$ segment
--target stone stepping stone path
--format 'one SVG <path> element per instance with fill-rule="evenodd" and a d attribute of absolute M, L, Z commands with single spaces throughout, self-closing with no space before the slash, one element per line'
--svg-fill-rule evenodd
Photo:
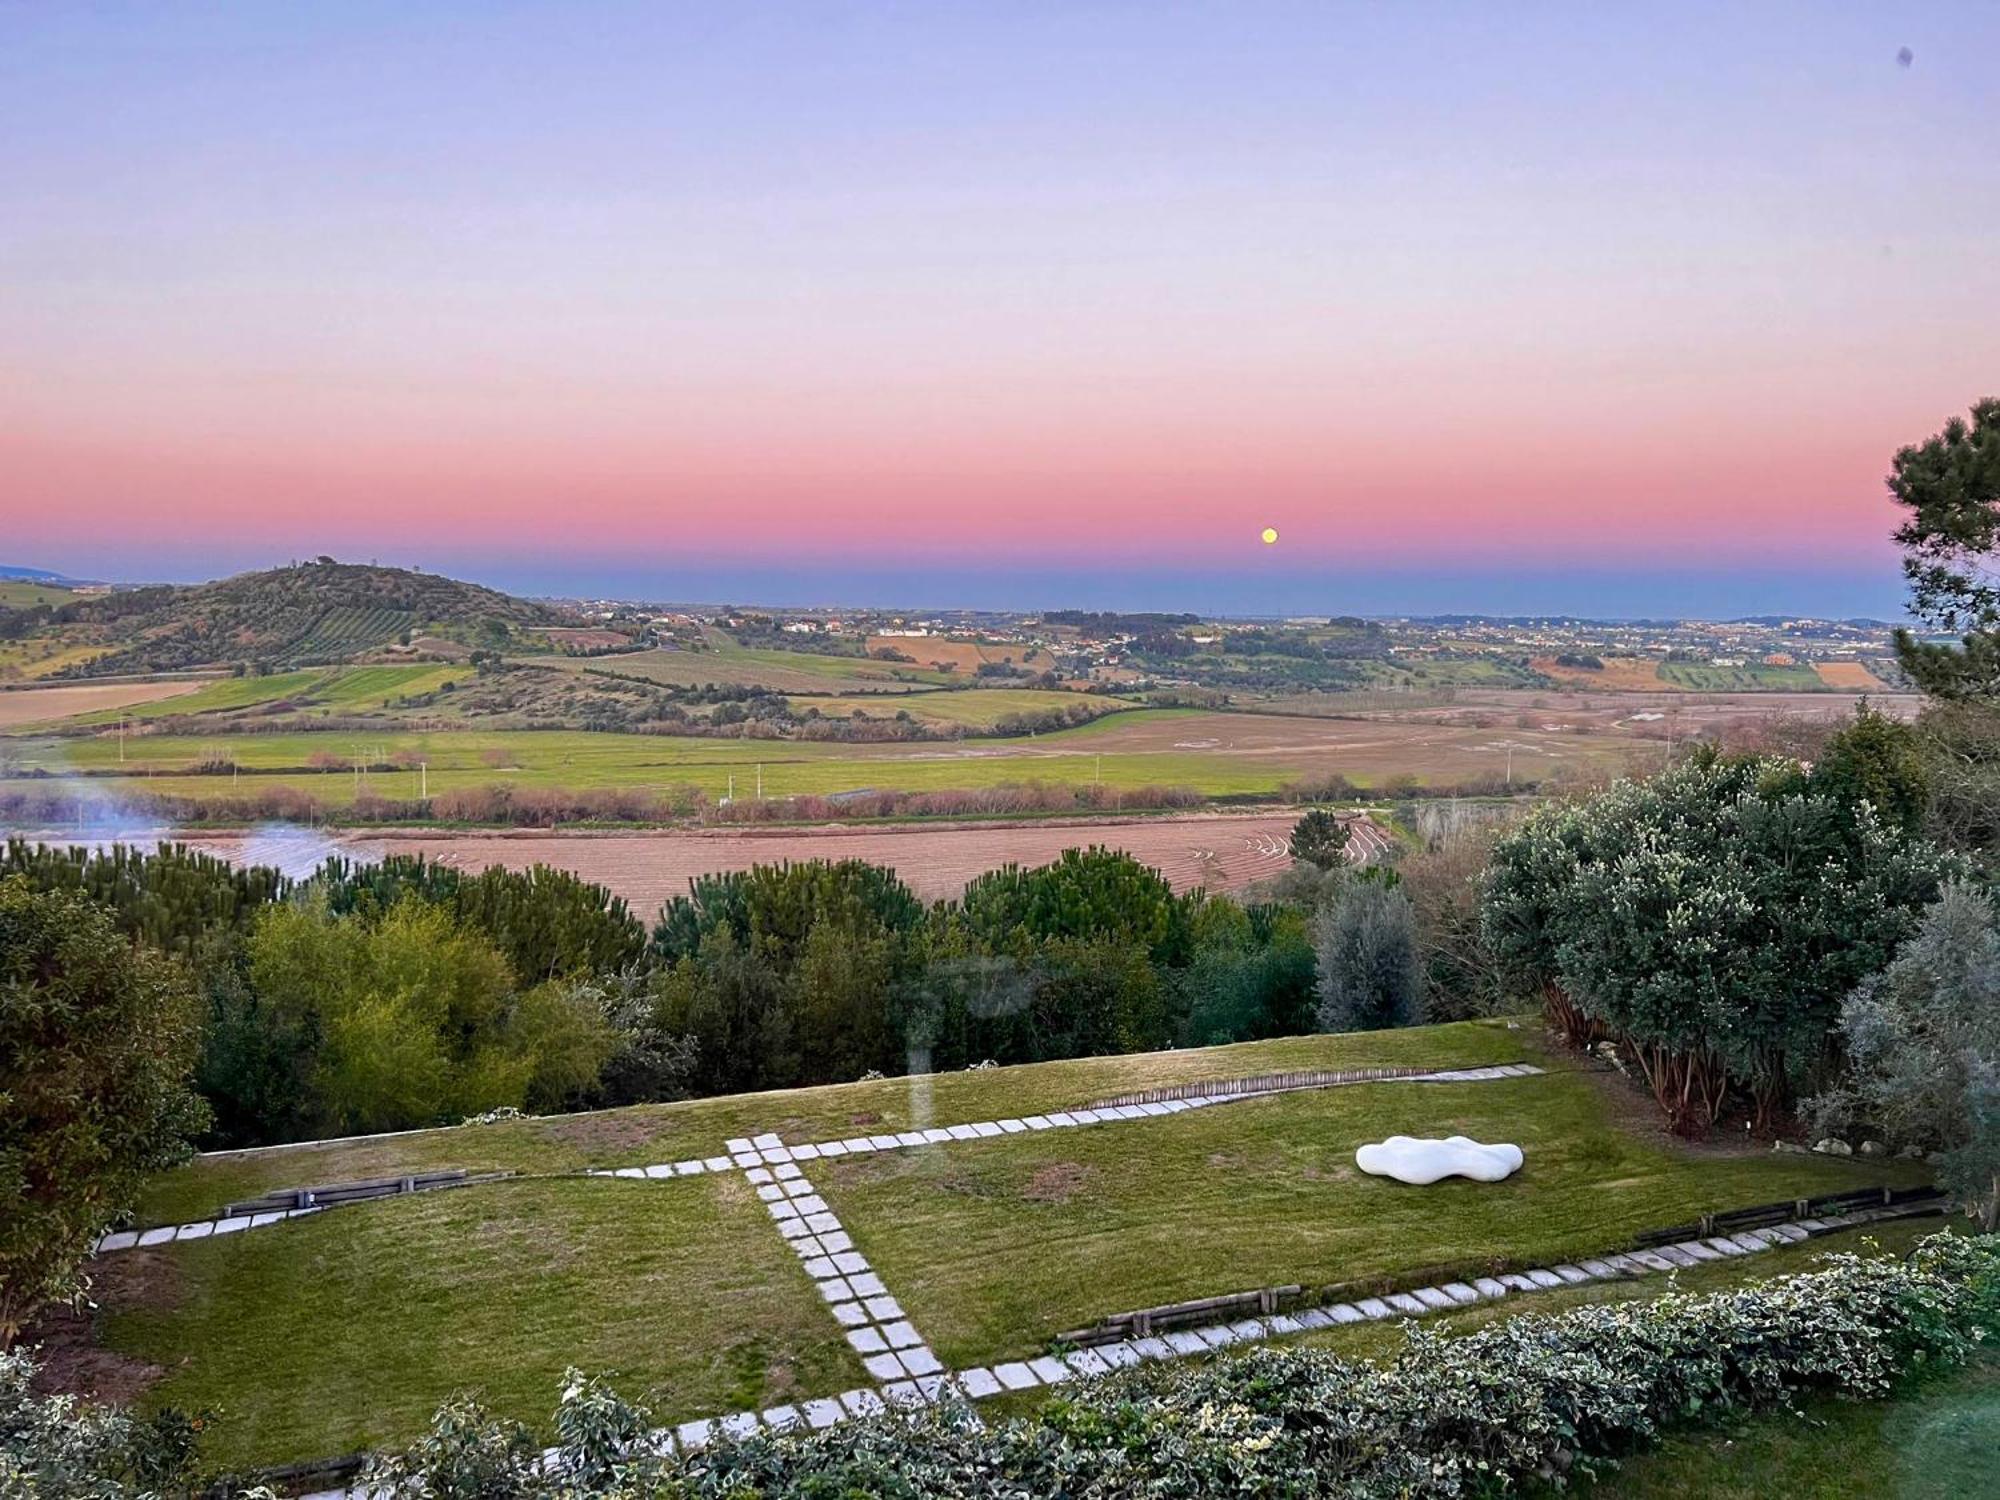
<path fill-rule="evenodd" d="M 1137 1105 L 1126 1105 L 821 1141 L 787 1147 L 775 1134 L 726 1140 L 725 1154 L 643 1166 L 586 1170 L 585 1176 L 657 1181 L 762 1168 L 937 1144 L 1172 1115 L 1195 1109 L 1259 1098 L 1267 1094 L 1220 1094 Z M 99 1239 L 93 1254 L 259 1227 L 321 1209 L 311 1208 L 110 1234 Z M 1511 1064 L 1353 1081 L 1376 1084 L 1485 1081 L 1542 1074 L 1544 1070 L 1529 1064 Z"/>

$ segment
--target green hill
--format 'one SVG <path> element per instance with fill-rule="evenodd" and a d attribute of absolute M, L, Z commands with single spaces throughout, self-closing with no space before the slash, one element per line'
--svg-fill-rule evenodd
<path fill-rule="evenodd" d="M 72 601 L 51 613 L 44 629 L 108 650 L 64 675 L 89 676 L 247 664 L 272 669 L 351 662 L 425 634 L 474 648 L 507 649 L 568 618 L 561 611 L 459 580 L 402 569 L 321 560 L 237 576 L 207 584 L 136 589 Z"/>

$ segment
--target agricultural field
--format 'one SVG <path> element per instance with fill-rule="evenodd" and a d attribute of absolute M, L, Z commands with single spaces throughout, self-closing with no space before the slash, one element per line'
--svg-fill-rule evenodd
<path fill-rule="evenodd" d="M 601 1371 L 671 1421 L 837 1393 L 889 1377 L 860 1371 L 829 1305 L 844 1296 L 894 1299 L 861 1317 L 908 1325 L 949 1369 L 1041 1352 L 1062 1332 L 1138 1306 L 1294 1282 L 1336 1299 L 1546 1264 L 1620 1248 L 1635 1233 L 1716 1210 L 1916 1180 L 1910 1165 L 1682 1146 L 1632 1125 L 1646 1113 L 1620 1080 L 1544 1050 L 1534 1025 L 1498 1020 L 896 1079 L 205 1157 L 159 1181 L 143 1220 L 182 1223 L 258 1191 L 451 1166 L 527 1174 L 512 1180 L 346 1207 L 241 1233 L 105 1254 L 78 1368 L 141 1402 L 218 1411 L 211 1452 L 243 1466 L 310 1458 L 413 1436 L 438 1400 L 469 1389 L 504 1414 L 538 1422 L 566 1365 Z M 1524 1061 L 1548 1071 L 1453 1082 L 1366 1082 L 1053 1130 L 1022 1125 L 1140 1088 L 1253 1077 L 1301 1068 L 1460 1067 Z M 1356 1172 L 1354 1147 L 1395 1131 L 1519 1141 L 1528 1165 L 1506 1182 L 1412 1188 Z M 814 1146 L 790 1205 L 836 1222 L 858 1261 L 839 1274 L 884 1288 L 846 1287 L 765 1210 L 743 1144 L 835 1141 L 860 1134 L 881 1144 L 827 1159 Z M 707 1167 L 660 1180 L 572 1174 L 679 1160 Z"/>
<path fill-rule="evenodd" d="M 1101 845 L 1124 851 L 1164 874 L 1177 890 L 1237 891 L 1290 868 L 1288 837 L 1296 817 L 1287 813 L 1169 815 L 1078 820 L 1050 819 L 934 825 L 674 829 L 638 833 L 498 834 L 347 834 L 335 845 L 352 859 L 375 860 L 391 854 L 416 854 L 475 873 L 495 864 L 522 871 L 536 863 L 569 870 L 609 889 L 649 919 L 666 899 L 685 893 L 692 877 L 787 861 L 856 859 L 891 868 L 925 901 L 957 897 L 970 880 L 1003 863 L 1040 866 L 1072 847 Z M 260 842 L 242 835 L 189 836 L 184 842 L 225 859 L 256 861 Z"/>
<path fill-rule="evenodd" d="M 954 673 L 961 679 L 970 679 L 982 665 L 1010 665 L 1031 671 L 1049 670 L 1055 663 L 1046 648 L 1031 644 L 975 641 L 932 637 L 870 636 L 866 643 L 868 651 L 893 650 L 908 656 L 920 667 L 944 673 Z"/>
<path fill-rule="evenodd" d="M 63 684 L 0 690 L 0 732 L 70 718 L 94 719 L 105 714 L 141 714 L 170 699 L 191 697 L 203 688 L 200 680 Z"/>
<path fill-rule="evenodd" d="M 1124 711 L 1075 729 L 1032 737 L 870 745 L 573 732 L 155 735 L 125 742 L 123 762 L 115 736 L 17 741 L 9 748 L 19 768 L 89 773 L 102 792 L 119 788 L 202 799 L 283 786 L 339 808 L 363 792 L 394 799 L 416 795 L 417 771 L 373 772 L 363 778 L 306 769 L 315 754 L 377 762 L 393 758 L 425 762 L 430 792 L 487 787 L 694 789 L 712 797 L 762 795 L 766 798 L 876 790 L 916 791 L 979 788 L 1026 783 L 1187 788 L 1205 796 L 1269 796 L 1303 779 L 1337 775 L 1364 789 L 1410 777 L 1418 785 L 1455 785 L 1475 777 L 1535 782 L 1550 776 L 1589 776 L 1658 759 L 1658 744 L 1613 729 L 1594 734 L 1371 720 L 1334 720 L 1163 709 Z M 195 767 L 225 761 L 241 775 L 190 774 Z M 0 792 L 33 790 L 33 783 L 0 780 Z M 249 689 L 218 683 L 216 694 Z"/>
<path fill-rule="evenodd" d="M 949 683 L 945 675 L 901 664 L 872 661 L 865 658 L 811 655 L 807 653 L 742 648 L 730 640 L 725 647 L 707 651 L 657 649 L 590 658 L 530 656 L 511 657 L 514 663 L 630 677 L 666 686 L 695 687 L 710 685 L 760 688 L 783 694 L 896 694 Z"/>
<path fill-rule="evenodd" d="M 1846 692 L 1881 692 L 1891 690 L 1866 664 L 1854 661 L 1813 663 L 1813 670 L 1825 687 Z"/>
<path fill-rule="evenodd" d="M 29 608 L 41 606 L 59 607 L 76 597 L 73 591 L 59 586 L 23 579 L 0 579 L 0 609 L 13 608 Z"/>
<path fill-rule="evenodd" d="M 145 704 L 121 716 L 137 720 L 237 712 L 247 709 L 281 705 L 300 713 L 361 713 L 385 707 L 397 699 L 430 693 L 449 681 L 466 679 L 467 668 L 433 663 L 314 668 L 265 675 L 219 678 L 196 684 L 197 691 Z M 72 724 L 113 723 L 122 715 L 101 713 L 73 718 Z"/>
<path fill-rule="evenodd" d="M 31 637 L 26 639 L 0 642 L 0 681 L 46 679 L 106 655 L 111 648 L 100 645 L 73 642 L 58 638 Z"/>
<path fill-rule="evenodd" d="M 795 714 L 816 708 L 824 717 L 845 717 L 856 712 L 875 718 L 905 713 L 924 723 L 985 729 L 1010 716 L 1051 711 L 1094 710 L 1101 714 L 1116 713 L 1129 707 L 1123 700 L 1062 690 L 1019 688 L 975 688 L 952 691 L 912 692 L 893 698 L 878 694 L 847 697 L 795 697 L 790 701 Z"/>
<path fill-rule="evenodd" d="M 1828 686 L 1811 666 L 1802 664 L 1780 665 L 1753 662 L 1737 667 L 1722 667 L 1703 663 L 1665 662 L 1659 665 L 1659 680 L 1670 686 L 1698 692 L 1761 691 L 1807 692 L 1824 689 Z"/>

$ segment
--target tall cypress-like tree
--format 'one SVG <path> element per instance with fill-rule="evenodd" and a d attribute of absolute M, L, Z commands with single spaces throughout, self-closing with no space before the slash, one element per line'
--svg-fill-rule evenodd
<path fill-rule="evenodd" d="M 1954 416 L 1935 437 L 1897 452 L 1887 483 L 1894 499 L 1910 513 L 1894 537 L 1905 550 L 1904 571 L 1911 585 L 1911 609 L 1916 618 L 1939 634 L 1958 637 L 1958 644 L 1921 640 L 1907 630 L 1897 632 L 1896 643 L 1901 666 L 1924 691 L 1940 699 L 1981 701 L 2000 708 L 2000 559 L 1995 556 L 2000 547 L 2000 398 L 1989 398 L 1974 405 L 1969 420 Z"/>

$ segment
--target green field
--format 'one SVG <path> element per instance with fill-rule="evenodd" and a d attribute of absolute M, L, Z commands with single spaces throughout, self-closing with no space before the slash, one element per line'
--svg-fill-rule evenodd
<path fill-rule="evenodd" d="M 1720 667 L 1707 664 L 1667 661 L 1659 664 L 1658 673 L 1663 682 L 1685 689 L 1709 692 L 1752 691 L 1829 692 L 1828 686 L 1809 665 L 1774 666 L 1761 663 L 1748 663 L 1741 667 Z"/>
<path fill-rule="evenodd" d="M 954 677 L 907 663 L 885 662 L 860 656 L 835 656 L 742 646 L 720 631 L 710 631 L 710 650 L 698 651 L 659 649 L 586 658 L 527 656 L 510 659 L 520 664 L 629 677 L 670 686 L 726 685 L 761 688 L 786 694 L 891 694 L 952 684 Z"/>
<path fill-rule="evenodd" d="M 58 607 L 72 600 L 75 596 L 71 590 L 32 581 L 8 579 L 0 581 L 0 608 L 28 608 L 40 605 Z"/>
<path fill-rule="evenodd" d="M 467 679 L 470 668 L 432 663 L 310 668 L 266 675 L 222 678 L 190 693 L 125 709 L 82 715 L 63 722 L 71 726 L 115 723 L 120 719 L 143 720 L 210 713 L 231 712 L 292 699 L 302 712 L 359 713 L 385 706 L 393 699 L 430 693 L 448 681 Z"/>
<path fill-rule="evenodd" d="M 1094 752 L 1087 737 L 1104 727 L 1099 723 L 1032 738 L 882 745 L 679 737 L 575 731 L 446 731 L 435 733 L 159 735 L 127 740 L 122 764 L 116 736 L 15 741 L 14 760 L 23 767 L 108 773 L 107 787 L 128 782 L 132 791 L 198 798 L 229 796 L 282 785 L 305 793 L 332 807 L 346 806 L 359 791 L 390 797 L 414 797 L 416 772 L 373 773 L 357 787 L 353 774 L 307 771 L 308 758 L 318 753 L 371 760 L 407 753 L 426 762 L 431 793 L 503 783 L 570 790 L 613 787 L 665 790 L 688 786 L 719 797 L 733 784 L 741 795 L 760 764 L 766 797 L 844 792 L 862 789 L 931 790 L 982 787 L 1034 781 L 1133 788 L 1154 785 L 1188 787 L 1207 795 L 1272 793 L 1312 769 L 1310 756 L 1294 761 L 1193 751 Z M 186 774 L 191 767 L 219 759 L 241 767 L 244 777 Z M 181 712 L 204 691 L 150 706 L 154 713 Z M 0 780 L 0 791 L 35 791 L 35 782 Z M 1123 721 L 1166 711 L 1141 710 L 1110 716 Z M 217 684 L 211 705 L 239 685 Z"/>
<path fill-rule="evenodd" d="M 1024 688 L 977 688 L 958 691 L 913 692 L 902 696 L 866 695 L 827 698 L 800 696 L 790 699 L 795 714 L 814 707 L 825 717 L 845 717 L 857 711 L 872 717 L 891 717 L 902 711 L 923 722 L 986 728 L 1009 715 L 1068 710 L 1082 706 L 1108 715 L 1128 707 L 1121 700 L 1086 696 L 1072 691 Z"/>
<path fill-rule="evenodd" d="M 120 1275 L 136 1281 L 136 1262 L 106 1262 L 101 1278 L 114 1307 L 102 1325 L 106 1347 L 165 1369 L 147 1400 L 220 1413 L 203 1453 L 220 1465 L 264 1464 L 340 1454 L 416 1436 L 442 1400 L 470 1390 L 498 1412 L 533 1422 L 546 1417 L 566 1366 L 610 1375 L 624 1394 L 646 1398 L 663 1418 L 681 1419 L 855 1387 L 865 1376 L 806 1274 L 778 1236 L 740 1174 L 664 1185 L 620 1180 L 510 1183 L 356 1206 L 234 1238 L 178 1245 L 159 1255 L 168 1269 L 146 1278 L 173 1290 L 121 1291 Z"/>
<path fill-rule="evenodd" d="M 1912 1177 L 1910 1167 L 1771 1154 L 1688 1151 L 1627 1129 L 1639 1101 L 1548 1056 L 1546 1076 L 1467 1084 L 1372 1084 L 1230 1104 L 1177 1116 L 931 1146 L 808 1165 L 809 1177 L 940 1357 L 957 1366 L 1037 1351 L 1065 1329 L 1151 1302 L 1280 1284 L 1379 1288 L 1577 1256 L 1702 1211 Z M 237 1236 L 109 1256 L 100 1268 L 97 1336 L 107 1353 L 164 1370 L 143 1400 L 221 1411 L 212 1452 L 226 1461 L 265 1464 L 409 1437 L 444 1396 L 469 1388 L 509 1415 L 540 1420 L 567 1364 L 604 1372 L 670 1420 L 837 1392 L 865 1382 L 819 1298 L 737 1175 L 657 1182 L 545 1176 L 342 1209 Z M 1316 1066 L 1495 1061 L 1540 1054 L 1537 1031 L 1497 1023 L 1462 1024 L 789 1091 L 206 1158 L 162 1182 L 148 1217 L 184 1218 L 255 1190 L 450 1164 L 541 1172 L 716 1154 L 727 1137 L 772 1129 L 791 1142 L 1049 1111 L 1151 1084 Z M 1411 1188 L 1356 1174 L 1353 1147 L 1388 1131 L 1449 1129 L 1523 1143 L 1529 1166 L 1504 1184 Z"/>

